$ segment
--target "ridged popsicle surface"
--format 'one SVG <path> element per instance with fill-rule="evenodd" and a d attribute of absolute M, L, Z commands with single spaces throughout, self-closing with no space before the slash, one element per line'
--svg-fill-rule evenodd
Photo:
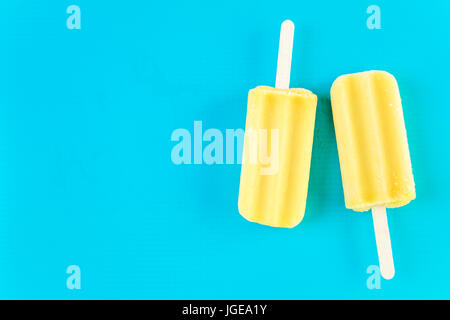
<path fill-rule="evenodd" d="M 382 71 L 369 71 L 341 76 L 333 83 L 331 91 L 331 102 L 339 156 L 346 207 L 358 211 L 365 211 L 379 205 L 387 207 L 397 207 L 405 205 L 415 198 L 415 187 L 400 95 L 396 79 L 389 73 Z"/>
<path fill-rule="evenodd" d="M 277 89 L 269 87 L 261 86 L 249 91 L 246 125 L 246 132 L 244 142 L 244 151 L 241 175 L 238 206 L 240 214 L 251 221 L 266 225 L 277 227 L 294 227 L 301 221 L 304 215 L 307 195 L 317 98 L 312 92 L 304 89 Z M 263 142 L 267 140 L 267 147 Z"/>

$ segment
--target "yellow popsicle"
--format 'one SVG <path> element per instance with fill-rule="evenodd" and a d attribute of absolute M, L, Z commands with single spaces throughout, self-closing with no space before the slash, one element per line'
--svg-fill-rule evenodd
<path fill-rule="evenodd" d="M 249 91 L 243 161 L 242 166 L 238 206 L 240 214 L 251 221 L 266 225 L 277 227 L 294 227 L 301 221 L 304 215 L 307 195 L 317 99 L 316 95 L 305 89 L 279 89 L 261 86 Z"/>
<path fill-rule="evenodd" d="M 341 171 L 346 207 L 358 211 L 366 211 L 377 206 L 384 207 L 397 207 L 405 205 L 415 198 L 415 188 L 399 90 L 395 78 L 389 73 L 382 71 L 369 71 L 341 76 L 334 81 L 331 90 L 331 100 Z"/>

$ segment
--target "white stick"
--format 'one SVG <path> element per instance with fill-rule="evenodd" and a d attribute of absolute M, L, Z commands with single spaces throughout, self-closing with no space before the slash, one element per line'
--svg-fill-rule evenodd
<path fill-rule="evenodd" d="M 388 224 L 386 212 L 386 208 L 382 206 L 378 206 L 373 208 L 372 209 L 372 213 L 376 239 L 379 261 L 381 274 L 384 278 L 388 280 L 393 278 L 395 273 L 391 244 Z"/>
<path fill-rule="evenodd" d="M 294 30 L 294 23 L 289 20 L 285 20 L 281 26 L 280 38 L 279 47 L 276 78 L 276 83 L 275 87 L 282 89 L 288 89 L 290 81 L 290 74 L 292 55 L 293 44 Z"/>

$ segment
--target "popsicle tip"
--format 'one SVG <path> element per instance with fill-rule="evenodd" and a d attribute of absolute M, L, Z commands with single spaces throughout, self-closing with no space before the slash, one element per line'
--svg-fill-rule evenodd
<path fill-rule="evenodd" d="M 290 29 L 294 29 L 294 27 L 295 27 L 293 22 L 291 20 L 287 19 L 282 22 L 282 27 L 288 28 Z"/>
<path fill-rule="evenodd" d="M 290 74 L 292 55 L 294 32 L 294 23 L 290 20 L 285 20 L 281 25 L 279 46 L 276 79 L 275 87 L 281 89 L 288 89 L 290 80 Z"/>
<path fill-rule="evenodd" d="M 393 266 L 392 267 L 386 268 L 380 267 L 381 274 L 385 280 L 390 280 L 394 277 L 395 273 L 395 270 Z"/>

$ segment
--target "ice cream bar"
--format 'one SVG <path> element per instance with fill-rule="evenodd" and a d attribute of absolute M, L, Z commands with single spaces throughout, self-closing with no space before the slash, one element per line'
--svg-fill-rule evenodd
<path fill-rule="evenodd" d="M 397 82 L 391 74 L 381 71 L 368 71 L 339 77 L 333 84 L 331 91 L 331 97 L 333 116 L 339 155 L 346 207 L 358 211 L 366 211 L 376 206 L 393 207 L 403 206 L 415 198 L 415 189 L 400 96 Z"/>
<path fill-rule="evenodd" d="M 277 227 L 294 227 L 302 220 L 305 209 L 307 195 L 317 98 L 312 92 L 304 89 L 281 89 L 261 86 L 249 91 L 248 99 L 246 129 L 238 206 L 242 216 L 251 221 L 266 225 Z"/>
<path fill-rule="evenodd" d="M 331 90 L 331 102 L 338 149 L 342 180 L 346 207 L 358 211 L 372 210 L 381 273 L 387 280 L 395 275 L 390 238 L 385 208 L 399 207 L 407 204 L 415 198 L 415 188 L 399 90 L 395 78 L 389 73 L 382 71 L 369 71 L 341 76 L 334 81 Z"/>
<path fill-rule="evenodd" d="M 282 23 L 280 37 L 275 88 L 263 86 L 250 90 L 248 97 L 246 128 L 244 142 L 244 152 L 241 173 L 238 207 L 240 214 L 251 221 L 266 225 L 277 227 L 294 227 L 303 219 L 305 209 L 307 194 L 317 98 L 312 92 L 304 89 L 289 89 L 294 26 L 291 21 L 287 20 Z"/>

